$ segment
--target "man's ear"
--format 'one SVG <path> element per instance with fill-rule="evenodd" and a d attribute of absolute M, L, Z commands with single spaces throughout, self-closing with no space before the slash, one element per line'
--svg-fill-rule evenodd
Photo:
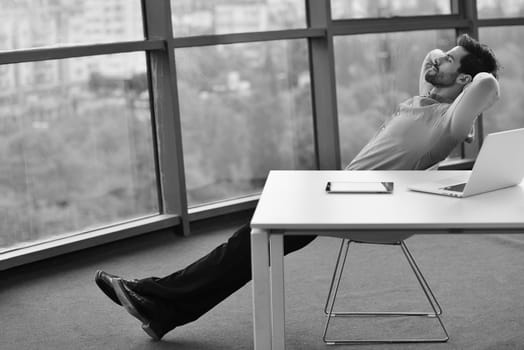
<path fill-rule="evenodd" d="M 456 82 L 462 85 L 466 85 L 470 83 L 472 80 L 472 79 L 471 75 L 462 73 L 459 73 L 458 78 L 457 76 Z"/>

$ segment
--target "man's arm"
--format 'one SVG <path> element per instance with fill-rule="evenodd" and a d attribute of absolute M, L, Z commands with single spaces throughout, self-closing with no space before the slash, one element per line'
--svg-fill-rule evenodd
<path fill-rule="evenodd" d="M 424 59 L 420 72 L 419 79 L 419 96 L 428 96 L 430 91 L 434 86 L 425 80 L 425 75 L 427 71 L 433 67 L 435 59 L 439 57 L 445 56 L 445 54 L 442 50 L 438 49 L 434 49 L 428 53 Z"/>
<path fill-rule="evenodd" d="M 499 84 L 492 74 L 481 72 L 475 76 L 472 82 L 464 88 L 464 89 L 451 105 L 447 112 L 451 114 L 451 133 L 455 138 L 460 139 L 466 138 L 476 118 L 483 112 L 495 103 L 499 98 L 500 92 Z"/>

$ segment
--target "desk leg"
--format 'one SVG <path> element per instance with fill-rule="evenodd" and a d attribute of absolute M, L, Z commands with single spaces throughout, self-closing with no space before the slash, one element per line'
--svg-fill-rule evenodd
<path fill-rule="evenodd" d="M 271 307 L 269 261 L 269 236 L 267 231 L 258 229 L 252 229 L 251 234 L 252 279 L 253 305 L 254 350 L 271 350 Z"/>
<path fill-rule="evenodd" d="M 271 278 L 271 305 L 272 327 L 272 343 L 273 349 L 285 349 L 285 302 L 284 279 L 283 250 L 283 234 L 276 234 L 274 235 L 270 235 L 270 256 Z"/>

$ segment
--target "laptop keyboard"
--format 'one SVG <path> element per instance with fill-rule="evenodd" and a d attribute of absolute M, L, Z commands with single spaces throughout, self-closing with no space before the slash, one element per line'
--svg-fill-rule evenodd
<path fill-rule="evenodd" d="M 462 183 L 460 184 L 444 187 L 443 189 L 445 190 L 457 192 L 463 192 L 463 191 L 465 187 L 466 183 Z"/>

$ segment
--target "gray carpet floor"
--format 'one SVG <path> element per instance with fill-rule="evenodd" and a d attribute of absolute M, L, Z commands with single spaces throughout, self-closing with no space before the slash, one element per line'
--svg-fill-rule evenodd
<path fill-rule="evenodd" d="M 152 342 L 140 328 L 139 322 L 104 296 L 93 282 L 95 270 L 101 269 L 130 278 L 164 275 L 186 265 L 224 241 L 243 218 L 236 217 L 226 223 L 218 221 L 194 226 L 194 235 L 185 238 L 176 236 L 169 232 L 158 232 L 55 258 L 0 273 L 0 350 L 63 349 L 252 349 L 251 288 L 250 283 L 197 321 L 176 329 L 159 342 Z M 332 238 L 319 238 L 307 247 L 285 258 L 286 290 L 286 345 L 290 349 L 524 349 L 524 235 L 428 235 L 414 236 L 406 241 L 444 310 L 442 317 L 451 339 L 443 344 L 364 345 L 331 347 L 323 344 L 321 340 L 324 322 L 323 307 L 340 240 Z M 336 309 L 398 311 L 427 311 L 429 307 L 398 247 L 354 245 L 337 300 Z M 408 337 L 443 336 L 435 319 L 406 318 L 371 319 L 337 319 L 329 333 L 335 337 L 380 337 L 387 336 Z"/>

